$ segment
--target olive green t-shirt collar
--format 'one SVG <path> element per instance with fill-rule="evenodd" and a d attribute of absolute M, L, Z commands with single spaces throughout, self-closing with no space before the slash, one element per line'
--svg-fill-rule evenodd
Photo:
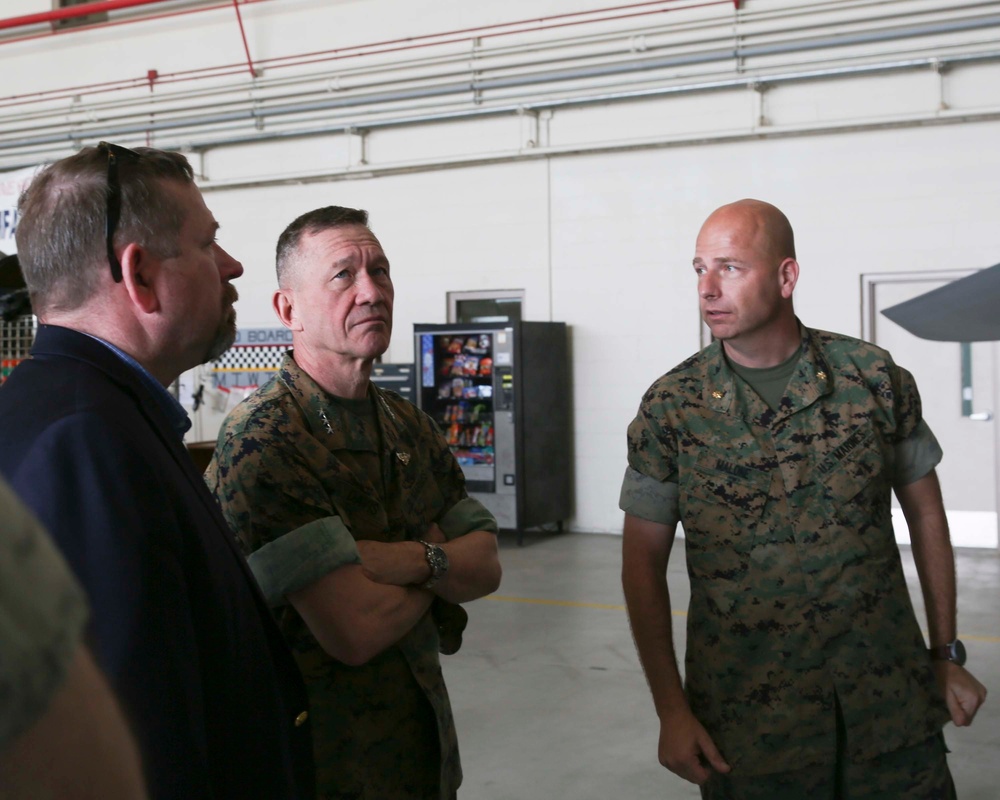
<path fill-rule="evenodd" d="M 813 342 L 812 331 L 799 322 L 803 343 L 797 353 L 798 359 L 793 366 L 793 373 L 787 384 L 780 408 L 772 411 L 761 398 L 754 396 L 746 407 L 735 402 L 737 377 L 723 353 L 722 342 L 717 339 L 702 352 L 702 400 L 708 407 L 725 414 L 736 414 L 769 425 L 775 421 L 810 405 L 821 396 L 833 391 L 833 377 L 823 357 Z"/>
<path fill-rule="evenodd" d="M 378 451 L 380 430 L 374 387 L 370 384 L 366 397 L 358 400 L 336 397 L 326 392 L 294 361 L 293 351 L 285 353 L 279 372 L 279 378 L 296 400 L 306 417 L 309 428 L 316 435 L 323 434 L 322 438 L 331 450 L 340 449 Z"/>
<path fill-rule="evenodd" d="M 802 355 L 801 347 L 794 351 L 792 355 L 782 363 L 769 367 L 755 368 L 742 365 L 725 356 L 730 368 L 752 388 L 767 404 L 773 410 L 778 408 L 789 382 Z"/>

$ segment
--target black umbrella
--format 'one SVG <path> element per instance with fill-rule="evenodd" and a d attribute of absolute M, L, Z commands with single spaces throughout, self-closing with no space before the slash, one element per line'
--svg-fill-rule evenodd
<path fill-rule="evenodd" d="M 0 291 L 23 288 L 25 284 L 19 265 L 17 254 L 7 255 L 0 254 Z"/>
<path fill-rule="evenodd" d="M 20 268 L 17 254 L 0 257 L 0 318 L 5 322 L 10 322 L 21 316 L 30 314 L 32 310 L 30 300 Z"/>
<path fill-rule="evenodd" d="M 882 314 L 916 336 L 929 340 L 967 342 L 1000 340 L 1000 263 L 955 281 L 904 302 L 883 310 Z"/>

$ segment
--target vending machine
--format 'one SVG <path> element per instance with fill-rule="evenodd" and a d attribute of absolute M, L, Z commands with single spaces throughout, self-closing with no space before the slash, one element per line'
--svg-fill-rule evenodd
<path fill-rule="evenodd" d="M 572 512 L 571 390 L 566 323 L 518 322 L 467 324 L 418 324 L 414 326 L 416 368 L 418 380 L 417 405 L 437 422 L 463 471 L 469 493 L 481 501 L 496 517 L 501 528 L 518 531 L 519 541 L 526 529 L 554 523 L 559 529 Z"/>

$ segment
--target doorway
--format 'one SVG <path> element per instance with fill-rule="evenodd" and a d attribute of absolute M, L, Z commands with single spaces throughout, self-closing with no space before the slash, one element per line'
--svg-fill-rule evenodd
<path fill-rule="evenodd" d="M 973 270 L 944 271 L 862 275 L 862 338 L 890 351 L 895 362 L 913 373 L 921 394 L 924 416 L 944 450 L 944 458 L 937 468 L 954 546 L 998 548 L 998 507 L 1000 470 L 997 461 L 1000 445 L 996 413 L 1000 408 L 998 389 L 998 343 L 992 342 L 961 343 L 932 341 L 918 338 L 884 316 L 880 311 L 971 274 Z M 898 542 L 909 543 L 908 529 L 899 507 L 893 507 L 893 522 Z"/>
<path fill-rule="evenodd" d="M 516 323 L 522 319 L 522 307 L 525 294 L 524 290 L 494 290 L 492 291 L 455 291 L 447 293 L 448 309 L 447 322 L 452 323 L 470 324 L 493 323 Z"/>

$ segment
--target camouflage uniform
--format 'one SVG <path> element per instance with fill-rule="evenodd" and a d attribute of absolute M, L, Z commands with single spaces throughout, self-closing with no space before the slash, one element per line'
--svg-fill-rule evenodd
<path fill-rule="evenodd" d="M 936 684 L 908 594 L 891 523 L 890 498 L 898 443 L 910 436 L 922 422 L 919 394 L 911 375 L 894 364 L 886 351 L 853 338 L 803 328 L 801 356 L 777 410 L 772 410 L 732 372 L 717 341 L 652 384 L 628 433 L 628 464 L 643 480 L 663 481 L 676 474 L 691 588 L 686 651 L 686 691 L 691 707 L 738 776 L 783 772 L 834 761 L 837 741 L 834 703 L 839 699 L 846 728 L 846 759 L 861 762 L 926 741 L 939 731 L 949 716 Z M 628 472 L 621 505 L 625 511 L 652 520 L 648 493 L 628 492 Z"/>
<path fill-rule="evenodd" d="M 434 520 L 449 539 L 474 530 L 496 530 L 495 520 L 483 506 L 467 496 L 461 470 L 431 419 L 394 393 L 369 385 L 369 400 L 375 404 L 375 416 L 349 413 L 350 402 L 329 397 L 287 354 L 278 374 L 232 412 L 220 432 L 216 454 L 205 475 L 233 529 L 240 535 L 254 570 L 304 673 L 309 692 L 320 797 L 327 798 L 425 798 L 433 785 L 433 797 L 453 798 L 462 778 L 453 718 L 439 662 L 439 631 L 430 611 L 400 641 L 361 667 L 350 667 L 328 656 L 284 596 L 308 585 L 339 566 L 360 563 L 355 538 L 392 542 L 419 539 Z"/>
<path fill-rule="evenodd" d="M 8 486 L 0 480 L 0 750 L 26 730 L 41 716 L 65 677 L 73 656 L 82 639 L 88 614 L 87 604 L 83 592 L 60 554 L 40 524 L 15 496 Z"/>

